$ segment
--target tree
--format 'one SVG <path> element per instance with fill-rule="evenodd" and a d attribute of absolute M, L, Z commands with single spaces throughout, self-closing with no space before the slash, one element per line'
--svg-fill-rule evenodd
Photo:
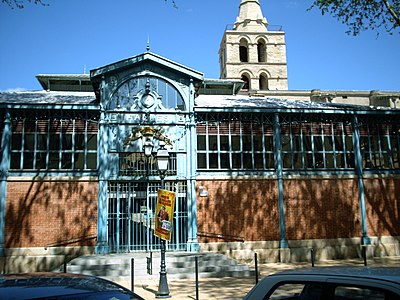
<path fill-rule="evenodd" d="M 174 8 L 178 8 L 178 7 L 175 0 L 170 0 L 171 1 Z M 165 2 L 168 2 L 169 0 L 165 0 Z"/>
<path fill-rule="evenodd" d="M 6 0 L 2 0 L 2 3 L 8 4 L 12 9 L 17 8 L 21 9 L 25 7 L 24 6 L 25 0 Z M 44 3 L 43 0 L 26 0 L 27 1 L 34 4 L 40 4 L 44 6 L 46 6 L 49 4 Z"/>
<path fill-rule="evenodd" d="M 396 30 L 400 29 L 400 0 L 314 0 L 312 5 L 309 9 L 317 8 L 321 10 L 322 15 L 329 14 L 336 18 L 348 27 L 347 34 L 358 35 L 361 31 L 370 30 L 376 30 L 383 27 L 388 33 L 393 34 Z"/>

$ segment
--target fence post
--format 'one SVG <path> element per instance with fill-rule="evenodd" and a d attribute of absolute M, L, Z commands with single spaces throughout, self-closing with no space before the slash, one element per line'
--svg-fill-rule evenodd
<path fill-rule="evenodd" d="M 362 254 L 364 262 L 364 266 L 367 266 L 367 259 L 366 246 L 364 245 L 362 245 Z"/>
<path fill-rule="evenodd" d="M 134 292 L 134 258 L 131 258 L 131 291 Z"/>
<path fill-rule="evenodd" d="M 150 257 L 146 257 L 147 263 L 147 273 L 150 275 L 152 275 L 152 251 L 150 251 Z"/>
<path fill-rule="evenodd" d="M 64 257 L 63 268 L 63 273 L 67 273 L 67 261 L 66 257 Z"/>
<path fill-rule="evenodd" d="M 258 264 L 258 255 L 255 251 L 254 255 L 255 265 L 255 279 L 257 285 L 259 280 Z"/>
<path fill-rule="evenodd" d="M 195 256 L 195 275 L 196 291 L 196 300 L 199 300 L 199 288 L 198 271 L 199 271 L 198 268 L 198 256 Z"/>
<path fill-rule="evenodd" d="M 315 256 L 314 249 L 313 248 L 309 249 L 311 250 L 311 259 L 312 267 L 316 266 L 315 265 Z"/>

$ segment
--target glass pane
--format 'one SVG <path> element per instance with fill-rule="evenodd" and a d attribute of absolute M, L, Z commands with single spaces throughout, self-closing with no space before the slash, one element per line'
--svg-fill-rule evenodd
<path fill-rule="evenodd" d="M 274 169 L 275 167 L 274 154 L 272 153 L 266 153 L 266 168 L 269 169 Z"/>
<path fill-rule="evenodd" d="M 206 154 L 202 153 L 200 153 L 197 155 L 197 159 L 198 169 L 206 169 Z"/>
<path fill-rule="evenodd" d="M 325 155 L 326 161 L 326 168 L 334 169 L 332 168 L 336 167 L 334 165 L 334 155 L 331 153 Z"/>
<path fill-rule="evenodd" d="M 20 169 L 20 161 L 21 153 L 11 153 L 11 157 L 10 168 L 13 169 Z"/>
<path fill-rule="evenodd" d="M 368 300 L 393 299 L 389 297 L 387 299 L 385 296 L 385 292 L 371 288 L 367 287 L 345 286 L 339 286 L 335 288 L 335 299 L 357 299 Z"/>
<path fill-rule="evenodd" d="M 311 136 L 303 136 L 303 140 L 304 146 L 303 144 L 304 150 L 305 151 L 312 151 Z"/>
<path fill-rule="evenodd" d="M 218 154 L 209 154 L 209 168 L 212 169 L 218 169 Z"/>
<path fill-rule="evenodd" d="M 283 167 L 287 169 L 291 169 L 292 167 L 292 157 L 291 153 L 283 153 Z"/>
<path fill-rule="evenodd" d="M 209 150 L 218 150 L 217 145 L 217 136 L 215 135 L 209 135 Z"/>
<path fill-rule="evenodd" d="M 47 135 L 45 134 L 38 134 L 37 137 L 37 150 L 47 150 Z"/>
<path fill-rule="evenodd" d="M 197 149 L 200 150 L 206 150 L 206 136 L 204 135 L 197 135 Z"/>
<path fill-rule="evenodd" d="M 87 169 L 94 170 L 98 169 L 97 168 L 97 154 L 95 153 L 91 153 L 87 154 Z"/>
<path fill-rule="evenodd" d="M 249 169 L 253 169 L 252 160 L 252 154 L 250 153 L 243 153 L 243 166 L 244 164 L 243 168 L 249 170 Z"/>
<path fill-rule="evenodd" d="M 87 149 L 90 150 L 97 150 L 97 135 L 93 134 L 88 134 L 87 139 L 88 139 L 87 144 Z"/>
<path fill-rule="evenodd" d="M 281 138 L 282 150 L 285 151 L 291 151 L 290 136 L 286 135 L 283 135 Z"/>
<path fill-rule="evenodd" d="M 33 151 L 34 149 L 34 145 L 35 139 L 34 141 L 35 135 L 30 133 L 26 133 L 24 137 L 24 147 L 25 151 L 28 150 Z"/>
<path fill-rule="evenodd" d="M 322 151 L 323 149 L 322 137 L 320 136 L 314 136 L 314 151 Z"/>
<path fill-rule="evenodd" d="M 305 287 L 305 284 L 291 283 L 289 282 L 284 284 L 277 287 L 273 292 L 268 299 L 275 299 L 273 300 L 282 299 L 300 299 L 299 295 L 301 294 Z M 320 298 L 315 298 L 318 299 Z"/>
<path fill-rule="evenodd" d="M 49 156 L 49 169 L 58 169 L 59 167 L 59 153 L 55 152 L 57 153 L 50 153 Z"/>
<path fill-rule="evenodd" d="M 313 163 L 313 158 L 312 154 L 308 153 L 307 154 L 306 153 L 304 157 L 305 159 L 305 167 L 308 168 L 314 168 Z"/>
<path fill-rule="evenodd" d="M 392 159 L 389 154 L 390 153 L 382 153 L 383 159 L 383 168 L 389 169 L 392 168 Z"/>
<path fill-rule="evenodd" d="M 74 158 L 74 169 L 76 169 L 80 170 L 84 169 L 84 153 L 75 153 Z"/>
<path fill-rule="evenodd" d="M 44 152 L 37 152 L 36 155 L 36 169 L 46 169 L 46 153 Z"/>
<path fill-rule="evenodd" d="M 322 168 L 326 167 L 324 165 L 324 158 L 322 153 L 316 153 L 315 156 L 315 168 Z"/>
<path fill-rule="evenodd" d="M 346 147 L 346 151 L 353 151 L 353 140 L 351 136 L 347 136 L 345 137 Z"/>
<path fill-rule="evenodd" d="M 232 168 L 235 169 L 241 169 L 241 154 L 239 153 L 233 153 L 232 156 Z"/>
<path fill-rule="evenodd" d="M 263 154 L 261 153 L 256 153 L 254 154 L 255 164 L 255 169 L 262 169 L 264 168 L 263 163 Z"/>
<path fill-rule="evenodd" d="M 59 150 L 60 148 L 60 138 L 59 134 L 50 134 L 50 141 L 49 146 L 50 150 Z"/>
<path fill-rule="evenodd" d="M 292 153 L 293 157 L 293 168 L 296 169 L 303 169 L 302 154 L 301 152 L 294 152 Z"/>
<path fill-rule="evenodd" d="M 243 151 L 252 151 L 252 142 L 251 135 L 244 135 L 242 136 L 243 144 Z"/>
<path fill-rule="evenodd" d="M 222 153 L 220 154 L 221 162 L 221 168 L 224 169 L 228 169 L 230 168 L 229 159 L 229 154 L 227 153 Z"/>
<path fill-rule="evenodd" d="M 325 151 L 333 151 L 333 144 L 331 136 L 325 136 L 324 139 L 325 147 Z"/>
<path fill-rule="evenodd" d="M 63 153 L 62 156 L 62 169 L 72 169 L 72 154 L 70 153 Z"/>
<path fill-rule="evenodd" d="M 336 155 L 336 167 L 339 168 L 346 168 L 344 157 L 345 156 L 341 153 L 337 154 Z"/>
<path fill-rule="evenodd" d="M 23 169 L 33 169 L 33 165 L 34 153 L 28 152 L 24 152 L 23 157 L 24 158 L 23 165 Z"/>
<path fill-rule="evenodd" d="M 301 151 L 301 137 L 299 136 L 292 136 L 292 151 Z"/>
<path fill-rule="evenodd" d="M 232 150 L 235 151 L 239 151 L 241 150 L 240 145 L 240 136 L 235 135 L 231 137 L 232 141 Z"/>
<path fill-rule="evenodd" d="M 13 150 L 21 150 L 22 146 L 22 134 L 13 133 L 12 135 L 12 139 L 11 148 Z"/>
<path fill-rule="evenodd" d="M 84 134 L 75 134 L 75 150 L 84 150 L 85 148 L 84 138 L 85 138 Z"/>
<path fill-rule="evenodd" d="M 335 150 L 338 151 L 343 151 L 343 141 L 341 136 L 335 136 L 334 138 L 335 146 Z"/>
<path fill-rule="evenodd" d="M 273 140 L 273 136 L 265 136 L 264 138 L 265 146 L 265 150 L 268 151 L 269 151 L 273 152 L 274 150 Z"/>
<path fill-rule="evenodd" d="M 221 137 L 220 135 L 220 150 L 225 151 L 229 151 L 229 136 L 222 135 Z"/>
<path fill-rule="evenodd" d="M 62 137 L 63 144 L 62 145 L 62 149 L 65 150 L 71 150 L 72 148 L 72 134 L 63 134 Z"/>
<path fill-rule="evenodd" d="M 253 136 L 254 146 L 254 151 L 262 151 L 263 149 L 262 138 L 263 137 L 259 135 L 255 135 Z"/>

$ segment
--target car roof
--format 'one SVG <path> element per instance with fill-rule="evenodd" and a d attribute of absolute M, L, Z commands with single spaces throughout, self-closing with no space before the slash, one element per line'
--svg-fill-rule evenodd
<path fill-rule="evenodd" d="M 127 295 L 127 298 L 131 298 L 134 294 L 126 288 L 107 280 L 93 276 L 79 274 L 63 273 L 40 272 L 36 273 L 14 274 L 4 274 L 0 275 L 0 298 L 5 297 L 17 296 L 20 299 L 26 299 L 40 296 L 41 298 L 52 297 L 65 297 L 68 295 L 78 295 L 102 293 L 108 294 L 115 293 L 122 295 Z M 141 299 L 139 296 L 137 299 Z"/>
<path fill-rule="evenodd" d="M 308 275 L 328 276 L 333 277 L 338 276 L 343 277 L 364 278 L 377 279 L 400 283 L 400 267 L 357 267 L 338 266 L 334 267 L 320 267 L 304 268 L 287 270 L 274 274 L 270 276 L 293 275 L 298 275 L 300 276 L 305 275 L 310 276 Z"/>

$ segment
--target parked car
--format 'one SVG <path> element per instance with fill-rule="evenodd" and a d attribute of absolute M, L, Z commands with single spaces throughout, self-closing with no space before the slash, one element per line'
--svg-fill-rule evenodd
<path fill-rule="evenodd" d="M 25 299 L 113 299 L 144 299 L 127 289 L 110 281 L 97 277 L 85 275 L 65 273 L 46 273 L 12 274 L 6 274 L 0 275 L 0 299 L 16 299 L 20 300 Z"/>
<path fill-rule="evenodd" d="M 281 272 L 266 277 L 257 284 L 244 298 L 244 300 L 280 299 L 329 300 L 345 300 L 349 299 L 378 300 L 400 300 L 400 268 L 384 267 L 329 267 L 317 268 L 297 269 Z"/>

